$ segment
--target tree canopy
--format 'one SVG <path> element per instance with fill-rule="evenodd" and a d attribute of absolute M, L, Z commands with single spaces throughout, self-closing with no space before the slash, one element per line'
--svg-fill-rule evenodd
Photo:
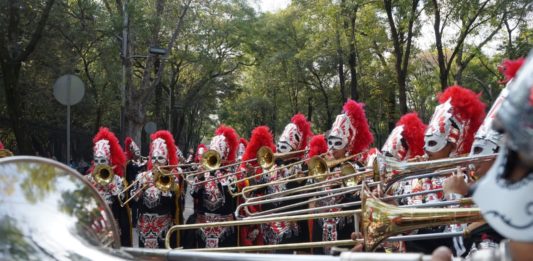
<path fill-rule="evenodd" d="M 248 0 L 177 0 L 173 1 L 155 0 L 140 1 L 122 0 L 7 0 L 0 3 L 0 77 L 0 140 L 9 148 L 20 154 L 38 154 L 65 159 L 66 108 L 53 99 L 52 88 L 55 80 L 63 74 L 76 74 L 85 82 L 86 94 L 80 103 L 72 107 L 73 149 L 75 158 L 90 157 L 90 139 L 100 126 L 108 126 L 120 136 L 132 136 L 147 151 L 148 136 L 142 127 L 149 121 L 156 122 L 158 129 L 169 129 L 183 150 L 208 140 L 219 123 L 233 126 L 242 137 L 249 138 L 251 130 L 258 125 L 268 125 L 277 136 L 295 113 L 302 112 L 311 120 L 314 133 L 323 133 L 328 130 L 345 101 L 350 98 L 363 102 L 375 140 L 375 146 L 380 146 L 399 117 L 406 112 L 416 111 L 426 122 L 432 114 L 437 93 L 454 83 L 473 89 L 490 105 L 502 88 L 497 67 L 503 59 L 525 56 L 533 46 L 533 5 L 528 0 L 421 1 L 417 0 L 379 1 L 357 0 L 294 0 L 285 8 L 275 12 L 258 12 Z M 150 53 L 151 46 L 166 49 L 166 54 Z"/>

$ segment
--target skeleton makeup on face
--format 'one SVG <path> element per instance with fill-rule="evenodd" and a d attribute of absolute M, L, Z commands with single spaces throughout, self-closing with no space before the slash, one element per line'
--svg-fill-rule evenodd
<path fill-rule="evenodd" d="M 502 136 L 503 135 L 492 129 L 492 125 L 497 112 L 508 95 L 508 90 L 506 86 L 501 92 L 478 130 L 475 135 L 475 139 L 470 152 L 470 155 L 486 155 L 490 154 L 497 153 L 501 144 Z"/>
<path fill-rule="evenodd" d="M 225 135 L 218 135 L 214 137 L 213 138 L 210 145 L 210 149 L 213 150 L 217 151 L 220 155 L 222 160 L 226 160 L 229 152 L 228 144 L 227 146 Z"/>
<path fill-rule="evenodd" d="M 108 140 L 100 140 L 94 144 L 94 149 L 93 153 L 94 157 L 94 164 L 97 165 L 109 165 L 110 163 L 111 154 L 110 149 L 110 145 Z"/>
<path fill-rule="evenodd" d="M 165 165 L 168 163 L 168 152 L 167 145 L 164 139 L 160 138 L 158 138 L 153 141 L 151 145 L 152 147 L 152 151 L 151 160 L 152 164 Z"/>
<path fill-rule="evenodd" d="M 351 140 L 356 134 L 356 129 L 352 126 L 351 121 L 348 115 L 344 114 L 339 114 L 341 115 L 337 115 L 335 122 L 334 122 L 330 133 L 328 137 L 328 148 L 330 151 L 335 150 L 339 150 L 345 148 L 349 144 Z"/>
<path fill-rule="evenodd" d="M 242 160 L 242 155 L 243 157 L 246 148 L 244 144 L 243 143 L 239 143 L 238 151 L 237 154 L 237 158 L 238 160 Z"/>
<path fill-rule="evenodd" d="M 461 136 L 460 130 L 463 128 L 455 121 L 452 116 L 452 111 L 451 98 L 444 103 L 437 106 L 425 133 L 425 143 L 424 150 L 433 153 L 439 152 L 446 146 L 448 142 L 458 144 Z"/>
<path fill-rule="evenodd" d="M 295 150 L 297 150 L 300 144 L 302 135 L 297 126 L 293 123 L 289 123 L 285 128 L 277 144 L 277 151 L 281 153 L 289 152 Z"/>
<path fill-rule="evenodd" d="M 135 142 L 132 141 L 130 145 L 129 144 L 129 149 L 135 156 L 136 157 L 140 157 L 141 154 L 140 149 Z"/>

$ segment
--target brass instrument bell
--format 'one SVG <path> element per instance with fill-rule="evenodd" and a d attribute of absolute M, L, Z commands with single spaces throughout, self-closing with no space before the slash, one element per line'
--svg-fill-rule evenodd
<path fill-rule="evenodd" d="M 100 184 L 104 186 L 107 185 L 113 181 L 115 173 L 114 172 L 111 166 L 103 164 L 101 165 L 96 165 L 93 170 L 92 173 L 93 176 L 95 181 Z"/>

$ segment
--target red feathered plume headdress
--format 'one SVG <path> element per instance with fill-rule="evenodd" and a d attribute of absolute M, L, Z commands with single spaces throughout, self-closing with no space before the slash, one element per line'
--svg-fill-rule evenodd
<path fill-rule="evenodd" d="M 152 164 L 151 159 L 153 154 L 154 146 L 154 141 L 160 138 L 160 139 L 164 140 L 167 151 L 167 157 L 168 165 L 177 165 L 179 161 L 178 157 L 177 156 L 177 149 L 175 143 L 175 141 L 172 135 L 169 131 L 165 130 L 160 130 L 150 135 L 151 140 L 150 151 L 148 163 L 148 170 L 152 170 Z"/>
<path fill-rule="evenodd" d="M 252 132 L 251 136 L 250 141 L 247 146 L 242 158 L 243 162 L 244 161 L 257 158 L 257 153 L 260 148 L 264 146 L 269 147 L 274 152 L 276 151 L 276 147 L 273 141 L 273 136 L 268 126 L 257 126 Z M 248 163 L 253 166 L 257 166 L 258 165 L 257 161 L 253 161 Z M 244 167 L 244 164 L 241 166 Z"/>
<path fill-rule="evenodd" d="M 134 155 L 130 148 L 130 147 L 133 142 L 133 140 L 130 136 L 126 137 L 125 142 L 124 154 L 126 155 L 126 159 L 129 160 L 131 160 L 132 159 Z"/>
<path fill-rule="evenodd" d="M 240 138 L 239 144 L 242 144 L 246 147 L 248 145 L 248 141 L 244 138 Z"/>
<path fill-rule="evenodd" d="M 0 140 L 0 150 L 4 149 L 4 146 L 2 142 Z"/>
<path fill-rule="evenodd" d="M 328 151 L 328 147 L 325 136 L 322 134 L 317 134 L 319 135 L 314 135 L 311 139 L 309 145 L 309 150 L 308 157 L 311 158 L 314 156 L 320 155 L 325 153 Z"/>
<path fill-rule="evenodd" d="M 207 146 L 204 144 L 199 144 L 197 148 L 196 154 L 195 157 L 195 162 L 198 163 L 200 162 L 203 154 L 204 153 L 208 150 Z"/>
<path fill-rule="evenodd" d="M 301 133 L 301 138 L 298 150 L 303 150 L 307 147 L 310 137 L 311 139 L 312 134 L 311 127 L 311 123 L 306 119 L 305 115 L 301 113 L 297 113 L 292 117 L 291 122 L 295 124 L 298 128 Z"/>
<path fill-rule="evenodd" d="M 356 135 L 353 137 L 351 137 L 349 148 L 350 154 L 356 154 L 360 152 L 369 147 L 369 145 L 373 143 L 374 139 L 373 135 L 371 134 L 370 130 L 364 109 L 364 104 L 355 101 L 350 99 L 344 104 L 343 109 L 344 113 L 349 116 L 352 125 L 356 131 Z"/>
<path fill-rule="evenodd" d="M 215 132 L 215 136 L 212 140 L 210 145 L 210 149 L 216 150 L 220 153 L 222 153 L 223 164 L 231 163 L 235 162 L 237 153 L 239 138 L 236 132 L 232 127 L 224 125 L 220 125 Z M 222 140 L 220 136 L 225 137 Z"/>
<path fill-rule="evenodd" d="M 93 144 L 97 145 L 98 141 L 107 140 L 109 145 L 109 165 L 114 167 L 113 170 L 118 176 L 122 177 L 124 174 L 124 167 L 126 162 L 126 158 L 119 143 L 118 139 L 115 134 L 105 127 L 101 127 L 98 133 L 94 136 L 93 140 Z M 96 146 L 92 149 L 96 152 L 97 148 Z"/>
<path fill-rule="evenodd" d="M 403 115 L 397 123 L 397 126 L 403 126 L 403 130 L 402 135 L 406 142 L 408 147 L 409 153 L 408 152 L 409 158 L 414 158 L 412 157 L 424 155 L 424 134 L 426 126 L 419 117 L 417 113 L 414 112 Z"/>
<path fill-rule="evenodd" d="M 458 85 L 454 85 L 447 88 L 444 92 L 440 94 L 438 99 L 440 104 L 442 104 L 451 99 L 452 113 L 455 120 L 464 126 L 464 129 L 460 131 L 462 136 L 457 139 L 463 142 L 457 143 L 457 153 L 460 154 L 468 153 L 473 142 L 475 133 L 485 118 L 485 111 L 486 105 L 479 99 L 480 95 L 471 90 Z"/>
<path fill-rule="evenodd" d="M 504 76 L 504 78 L 501 82 L 505 84 L 506 83 L 510 81 L 516 74 L 523 64 L 524 64 L 525 60 L 524 58 L 520 58 L 515 60 L 511 60 L 505 59 L 502 63 L 498 68 L 498 69 Z"/>

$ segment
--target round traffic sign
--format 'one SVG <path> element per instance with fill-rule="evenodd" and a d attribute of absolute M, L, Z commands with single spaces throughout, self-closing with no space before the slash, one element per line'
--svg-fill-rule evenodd
<path fill-rule="evenodd" d="M 76 104 L 81 101 L 84 95 L 85 90 L 83 81 L 78 77 L 76 75 L 66 74 L 57 79 L 53 87 L 53 92 L 54 96 L 61 104 L 66 105 L 72 105 Z"/>
<path fill-rule="evenodd" d="M 145 124 L 144 129 L 147 134 L 151 134 L 155 132 L 157 130 L 157 126 L 155 122 L 151 121 Z"/>

